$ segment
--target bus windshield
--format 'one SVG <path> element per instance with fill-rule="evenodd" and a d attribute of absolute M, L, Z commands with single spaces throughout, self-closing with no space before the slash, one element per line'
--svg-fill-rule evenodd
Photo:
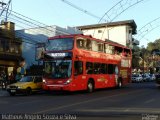
<path fill-rule="evenodd" d="M 44 74 L 45 72 L 44 76 L 50 78 L 69 78 L 71 75 L 71 71 L 72 61 L 70 60 L 55 60 L 53 61 L 46 61 L 45 64 Z"/>
<path fill-rule="evenodd" d="M 67 50 L 71 50 L 73 47 L 73 38 L 58 38 L 60 39 L 49 40 L 49 42 L 46 48 L 46 50 L 53 51 Z"/>

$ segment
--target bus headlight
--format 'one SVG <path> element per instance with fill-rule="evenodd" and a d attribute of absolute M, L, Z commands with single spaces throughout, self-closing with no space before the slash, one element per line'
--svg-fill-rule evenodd
<path fill-rule="evenodd" d="M 67 84 L 71 83 L 72 79 L 68 79 L 64 84 L 66 85 Z"/>
<path fill-rule="evenodd" d="M 8 84 L 7 89 L 10 89 L 10 86 Z"/>
<path fill-rule="evenodd" d="M 43 79 L 43 83 L 46 83 L 46 81 L 47 80 Z"/>

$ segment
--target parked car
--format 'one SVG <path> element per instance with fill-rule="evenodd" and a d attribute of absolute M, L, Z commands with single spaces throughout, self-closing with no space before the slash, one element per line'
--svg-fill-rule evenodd
<path fill-rule="evenodd" d="M 150 75 L 147 73 L 146 73 L 142 75 L 143 81 L 150 81 L 151 79 Z"/>
<path fill-rule="evenodd" d="M 153 81 L 156 79 L 155 74 L 150 74 L 150 80 Z"/>
<path fill-rule="evenodd" d="M 160 85 L 160 74 L 156 74 L 155 77 L 156 77 L 155 81 L 156 81 L 158 88 Z"/>
<path fill-rule="evenodd" d="M 143 82 L 143 79 L 141 74 L 133 74 L 132 77 L 132 82 Z"/>
<path fill-rule="evenodd" d="M 8 85 L 7 87 L 7 91 L 8 91 L 10 95 L 14 95 L 18 93 L 23 93 L 27 95 L 29 95 L 33 92 L 34 92 L 38 91 L 42 89 L 42 77 L 40 76 L 24 76 L 20 81 L 13 84 Z"/>

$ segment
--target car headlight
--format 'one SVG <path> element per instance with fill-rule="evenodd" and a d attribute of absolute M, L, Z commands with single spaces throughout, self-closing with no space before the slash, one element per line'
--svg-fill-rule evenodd
<path fill-rule="evenodd" d="M 18 90 L 19 89 L 23 88 L 21 86 L 17 86 Z"/>
<path fill-rule="evenodd" d="M 68 79 L 64 84 L 66 85 L 67 84 L 71 83 L 72 79 Z"/>

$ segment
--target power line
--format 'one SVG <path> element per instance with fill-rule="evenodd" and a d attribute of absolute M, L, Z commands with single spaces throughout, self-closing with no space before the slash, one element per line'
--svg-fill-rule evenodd
<path fill-rule="evenodd" d="M 155 29 L 159 27 L 160 27 L 160 17 L 157 18 L 149 22 L 139 29 L 138 32 L 139 33 L 136 38 L 137 40 L 141 40 L 148 34 Z"/>
<path fill-rule="evenodd" d="M 101 19 L 102 18 L 98 16 L 84 9 L 83 9 L 76 5 L 66 0 L 60 0 L 63 2 L 76 9 L 88 15 L 97 19 Z M 104 21 L 106 21 L 105 19 Z"/>
<path fill-rule="evenodd" d="M 37 33 L 37 31 L 43 31 L 39 29 L 38 28 L 39 28 L 47 30 L 49 32 L 45 32 L 49 34 L 50 33 L 57 32 L 55 31 L 65 34 L 71 34 L 69 33 L 58 30 L 57 29 L 50 26 L 46 26 L 44 27 L 39 25 L 39 24 L 44 25 L 46 25 L 42 23 L 32 19 L 23 15 L 22 15 L 19 13 L 12 11 L 12 13 L 10 17 L 9 18 L 9 19 L 16 21 L 16 26 L 20 26 L 18 27 L 25 29 L 25 27 L 23 27 L 17 24 L 17 22 L 18 22 L 25 25 L 32 27 L 34 28 L 32 29 L 30 29 L 31 31 Z M 33 29 L 36 27 L 39 27 L 35 30 Z M 33 21 L 36 22 L 36 23 L 31 22 Z M 53 29 L 49 29 L 49 27 L 51 28 Z M 34 40 L 32 39 L 30 38 L 30 40 Z M 30 21 L 31 19 L 32 21 Z M 24 38 L 26 38 L 25 36 Z M 14 13 L 16 14 L 13 14 Z"/>
<path fill-rule="evenodd" d="M 32 24 L 28 26 L 35 28 L 36 27 L 42 28 L 48 30 L 48 32 L 55 32 L 54 30 L 48 29 L 47 27 L 49 27 L 49 26 L 43 23 L 37 21 L 23 15 L 22 15 L 19 13 L 13 11 L 13 10 L 11 16 L 15 17 L 14 17 L 19 19 L 18 21 L 21 20 L 24 22 L 25 21 L 27 23 Z M 13 13 L 16 13 L 17 15 L 13 14 Z M 29 19 L 29 20 L 24 19 L 26 18 Z M 36 22 L 36 23 L 33 23 L 32 21 Z M 23 16 L 24 18 L 21 17 L 20 16 Z M 63 32 L 63 31 L 59 31 L 59 32 Z M 70 34 L 70 33 L 66 32 L 64 32 Z M 55 29 L 57 32 L 58 30 Z M 32 21 L 29 21 L 29 20 L 32 20 Z M 18 16 L 19 14 L 20 16 Z M 41 25 L 39 25 L 40 23 Z M 37 24 L 37 23 L 39 23 Z M 27 24 L 28 25 L 28 24 Z M 43 25 L 43 26 L 42 25 Z"/>
<path fill-rule="evenodd" d="M 106 15 L 107 18 L 107 22 L 112 22 L 120 15 L 127 10 L 135 5 L 136 5 L 141 2 L 145 0 L 121 0 L 117 3 L 106 12 L 99 21 L 98 23 L 99 23 L 103 20 Z M 103 31 L 101 39 L 102 39 L 107 27 L 108 26 L 106 26 Z M 107 31 L 108 33 L 108 30 Z M 95 31 L 94 32 L 95 34 Z"/>
<path fill-rule="evenodd" d="M 106 12 L 105 13 L 101 18 L 98 23 L 100 23 L 106 15 L 107 18 L 107 22 L 112 22 L 114 20 L 120 15 L 131 7 L 145 0 L 121 0 L 118 2 Z"/>
<path fill-rule="evenodd" d="M 84 9 L 83 9 L 76 5 L 66 0 L 60 0 L 63 2 L 80 11 L 91 16 L 92 17 L 97 18 L 95 19 L 99 19 L 98 23 L 102 22 L 103 21 L 111 22 L 115 20 L 117 17 L 130 8 L 135 5 L 145 0 L 121 0 L 118 2 L 106 12 L 105 13 L 101 18 L 98 16 L 97 16 L 90 12 Z M 108 26 L 106 26 L 102 34 L 102 38 L 103 36 L 105 31 L 107 27 Z M 93 35 L 93 37 L 95 33 L 95 29 Z M 106 17 L 105 19 L 103 18 Z"/>
<path fill-rule="evenodd" d="M 0 14 L 0 17 L 6 10 L 5 21 L 7 21 L 7 19 L 10 13 L 8 13 L 9 8 L 11 3 L 11 0 L 9 0 L 8 3 L 4 3 L 2 0 L 1 4 L 2 6 L 1 5 L 2 10 Z M 11 4 L 11 6 L 12 6 L 12 5 Z M 6 7 L 3 7 L 4 6 Z M 11 8 L 12 10 L 12 7 Z"/>

